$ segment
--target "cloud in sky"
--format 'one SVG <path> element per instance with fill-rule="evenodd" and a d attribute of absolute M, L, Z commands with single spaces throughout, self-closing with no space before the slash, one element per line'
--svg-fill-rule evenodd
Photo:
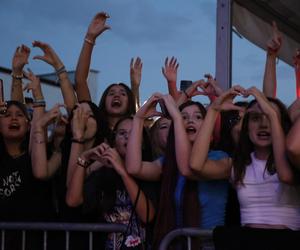
<path fill-rule="evenodd" d="M 176 0 L 164 0 L 160 1 L 148 0 L 90 0 L 86 1 L 58 0 L 47 1 L 33 0 L 1 0 L 0 17 L 0 31 L 1 35 L 0 60 L 0 66 L 10 67 L 12 56 L 16 47 L 22 43 L 29 45 L 36 39 L 50 43 L 61 57 L 68 69 L 75 69 L 85 33 L 88 25 L 94 15 L 99 11 L 107 11 L 112 17 L 107 21 L 113 30 L 106 32 L 97 40 L 93 55 L 91 68 L 101 71 L 99 78 L 100 83 L 99 96 L 106 84 L 117 81 L 129 82 L 129 62 L 131 57 L 140 55 L 144 61 L 142 91 L 141 95 L 143 101 L 154 91 L 167 92 L 165 80 L 161 73 L 161 67 L 166 56 L 176 56 L 180 64 L 178 79 L 189 79 L 196 80 L 202 78 L 204 73 L 214 73 L 215 67 L 216 0 L 192 0 L 188 1 Z M 265 60 L 263 51 L 249 44 L 246 40 L 235 39 L 233 57 L 237 75 L 235 78 L 242 82 L 249 82 L 249 84 L 255 84 L 262 74 Z M 54 71 L 44 63 L 31 61 L 29 66 L 37 73 L 44 73 Z M 279 68 L 277 73 L 285 75 L 287 65 L 282 65 L 283 69 Z M 32 49 L 32 55 L 40 54 L 39 49 Z"/>

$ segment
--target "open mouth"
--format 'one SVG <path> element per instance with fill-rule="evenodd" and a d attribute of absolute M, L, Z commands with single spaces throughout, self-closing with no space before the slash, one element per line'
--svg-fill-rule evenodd
<path fill-rule="evenodd" d="M 271 135 L 269 134 L 271 133 L 264 131 L 260 131 L 262 132 L 258 132 L 257 135 L 258 138 L 264 140 L 269 139 Z"/>
<path fill-rule="evenodd" d="M 9 125 L 9 130 L 19 130 L 20 126 L 20 125 L 16 123 L 13 123 Z"/>
<path fill-rule="evenodd" d="M 121 105 L 121 101 L 119 99 L 115 99 L 114 101 L 113 99 L 112 106 L 113 107 L 120 107 Z"/>
<path fill-rule="evenodd" d="M 196 133 L 196 129 L 193 127 L 190 126 L 186 128 L 187 135 L 188 134 L 195 134 Z"/>

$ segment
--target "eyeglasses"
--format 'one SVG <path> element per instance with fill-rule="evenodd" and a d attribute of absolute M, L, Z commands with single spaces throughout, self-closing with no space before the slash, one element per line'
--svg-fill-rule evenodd
<path fill-rule="evenodd" d="M 125 129 L 119 129 L 121 130 L 117 130 L 115 134 L 117 138 L 118 137 L 127 138 L 130 136 L 131 131 L 123 130 Z"/>
<path fill-rule="evenodd" d="M 239 120 L 240 122 L 242 118 L 238 113 L 237 115 L 233 115 L 229 120 L 228 123 L 229 121 L 229 126 L 232 128 L 233 127 L 237 124 L 239 123 Z"/>

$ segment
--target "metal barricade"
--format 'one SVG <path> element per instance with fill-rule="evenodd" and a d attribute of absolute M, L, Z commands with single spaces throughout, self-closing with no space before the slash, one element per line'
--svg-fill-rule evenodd
<path fill-rule="evenodd" d="M 115 224 L 101 223 L 97 224 L 87 223 L 54 223 L 44 222 L 32 223 L 10 222 L 0 222 L 1 238 L 1 250 L 5 250 L 5 236 L 6 230 L 17 230 L 22 231 L 22 249 L 25 249 L 26 243 L 26 230 L 36 231 L 35 230 L 44 232 L 43 235 L 43 250 L 47 250 L 47 239 L 48 231 L 65 231 L 65 249 L 70 250 L 69 245 L 70 232 L 78 231 L 89 232 L 89 250 L 93 250 L 93 232 L 98 232 L 113 233 L 114 237 L 114 242 L 116 242 L 116 233 L 121 233 L 126 231 L 126 225 L 120 224 Z"/>
<path fill-rule="evenodd" d="M 176 238 L 180 236 L 185 236 L 187 239 L 187 247 L 183 249 L 191 250 L 192 248 L 192 238 L 200 238 L 204 246 L 200 249 L 214 249 L 212 237 L 212 230 L 202 230 L 198 228 L 180 228 L 178 229 L 173 230 L 166 235 L 161 242 L 159 248 L 159 250 L 167 250 L 172 241 Z"/>

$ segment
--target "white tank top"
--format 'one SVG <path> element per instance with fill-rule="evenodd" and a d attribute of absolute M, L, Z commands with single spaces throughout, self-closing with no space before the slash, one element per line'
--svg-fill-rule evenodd
<path fill-rule="evenodd" d="M 277 174 L 270 175 L 265 169 L 266 161 L 264 160 L 259 160 L 255 158 L 254 153 L 251 154 L 252 163 L 247 166 L 245 176 L 243 182 L 244 185 L 237 185 L 235 186 L 240 204 L 241 220 L 242 225 L 249 224 L 283 225 L 293 230 L 300 230 L 300 186 L 293 186 L 282 183 L 278 178 Z M 232 170 L 232 180 L 234 175 Z"/>

